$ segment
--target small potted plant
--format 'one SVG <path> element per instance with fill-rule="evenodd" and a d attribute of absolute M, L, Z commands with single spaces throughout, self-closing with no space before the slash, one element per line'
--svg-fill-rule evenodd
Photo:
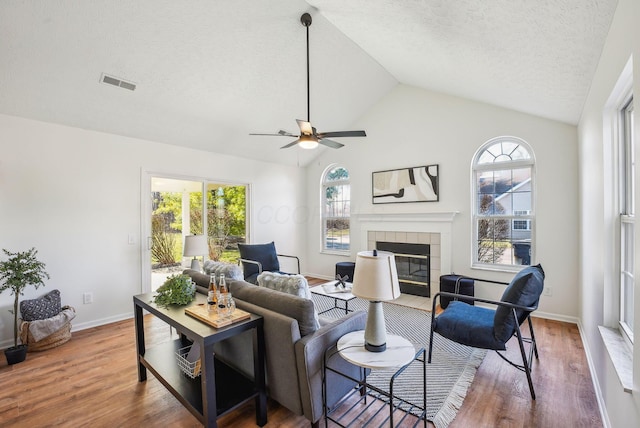
<path fill-rule="evenodd" d="M 195 286 L 188 275 L 182 274 L 169 276 L 163 285 L 156 290 L 157 294 L 153 298 L 153 300 L 158 306 L 166 308 L 170 305 L 186 305 L 193 301 L 195 294 Z"/>
<path fill-rule="evenodd" d="M 19 296 L 24 295 L 24 289 L 32 284 L 36 289 L 44 285 L 45 278 L 49 280 L 49 276 L 45 269 L 45 264 L 36 258 L 37 251 L 34 247 L 27 251 L 12 253 L 5 249 L 2 250 L 8 258 L 6 261 L 0 261 L 0 293 L 6 290 L 10 290 L 11 294 L 15 296 L 14 301 L 13 313 L 14 317 L 14 346 L 9 348 L 4 351 L 8 364 L 14 364 L 24 361 L 26 357 L 27 345 L 24 344 L 18 345 L 18 312 Z"/>

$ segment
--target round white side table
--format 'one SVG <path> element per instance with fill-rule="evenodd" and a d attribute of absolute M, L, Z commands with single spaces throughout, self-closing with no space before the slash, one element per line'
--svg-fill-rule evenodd
<path fill-rule="evenodd" d="M 337 345 L 338 352 L 343 358 L 351 363 L 361 367 L 373 369 L 385 369 L 404 366 L 414 360 L 416 351 L 414 345 L 406 339 L 397 335 L 387 334 L 386 350 L 382 352 L 371 352 L 366 350 L 364 346 L 364 329 L 346 334 L 338 340 Z"/>

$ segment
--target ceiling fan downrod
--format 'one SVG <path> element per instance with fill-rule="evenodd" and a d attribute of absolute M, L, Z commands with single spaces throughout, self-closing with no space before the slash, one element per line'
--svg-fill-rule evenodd
<path fill-rule="evenodd" d="M 301 22 L 306 28 L 306 48 L 307 86 L 307 122 L 310 122 L 310 71 L 309 38 L 309 27 L 312 22 L 312 18 L 309 13 L 305 13 L 300 18 Z"/>

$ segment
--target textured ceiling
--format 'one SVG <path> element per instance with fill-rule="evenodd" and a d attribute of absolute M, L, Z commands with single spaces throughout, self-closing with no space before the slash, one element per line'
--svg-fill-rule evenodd
<path fill-rule="evenodd" d="M 416 86 L 485 102 L 573 124 L 577 124 L 615 9 L 617 0 L 402 0 L 309 0 L 326 18 L 376 60 L 400 82 Z"/>
<path fill-rule="evenodd" d="M 306 119 L 305 30 L 298 20 L 303 12 L 311 12 L 311 121 L 321 131 L 351 129 L 351 125 L 398 82 L 473 99 L 570 123 L 577 122 L 616 4 L 615 0 L 493 1 L 465 0 L 448 1 L 424 0 L 275 0 L 189 0 L 2 0 L 0 10 L 0 113 L 218 152 L 289 164 L 306 164 L 320 151 L 280 150 L 291 139 L 275 137 L 249 137 L 249 132 L 297 131 L 295 119 Z M 99 83 L 102 72 L 137 83 L 135 92 Z M 366 145 L 366 139 L 341 139 L 345 144 Z"/>

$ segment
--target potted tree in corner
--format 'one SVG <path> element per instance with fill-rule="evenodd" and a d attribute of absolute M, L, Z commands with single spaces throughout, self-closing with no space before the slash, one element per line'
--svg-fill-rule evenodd
<path fill-rule="evenodd" d="M 36 289 L 44 285 L 44 278 L 49 279 L 49 275 L 45 270 L 45 264 L 36 259 L 37 251 L 34 247 L 27 251 L 12 253 L 3 248 L 3 251 L 8 258 L 6 261 L 0 261 L 0 293 L 6 290 L 10 290 L 11 294 L 15 296 L 13 309 L 14 321 L 14 346 L 4 350 L 7 361 L 10 365 L 24 361 L 26 357 L 27 345 L 24 344 L 18 345 L 18 312 L 19 296 L 24 294 L 24 289 L 32 284 Z"/>

